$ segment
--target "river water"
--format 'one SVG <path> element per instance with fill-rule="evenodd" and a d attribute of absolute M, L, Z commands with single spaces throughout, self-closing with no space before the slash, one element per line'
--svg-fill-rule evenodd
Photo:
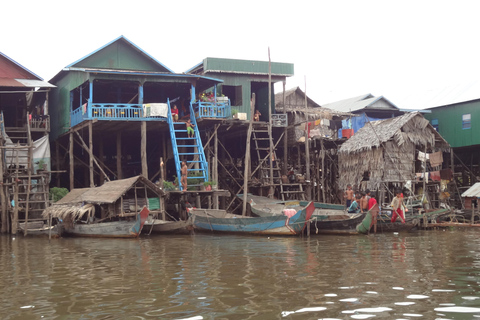
<path fill-rule="evenodd" d="M 307 238 L 258 237 L 200 234 L 185 236 L 151 236 L 134 240 L 65 238 L 55 239 L 0 236 L 0 319 L 303 319 L 480 319 L 480 233 L 476 230 L 449 230 L 444 231 L 419 231 L 411 233 L 349 236 L 314 236 Z"/>

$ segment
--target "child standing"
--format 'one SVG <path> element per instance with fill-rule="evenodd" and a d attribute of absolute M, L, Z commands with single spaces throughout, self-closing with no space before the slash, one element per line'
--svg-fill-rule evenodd
<path fill-rule="evenodd" d="M 194 127 L 196 126 L 192 124 L 190 119 L 188 119 L 186 123 L 187 132 L 188 138 L 193 138 L 194 136 L 194 131 L 193 127 Z"/>
<path fill-rule="evenodd" d="M 404 213 L 402 209 L 403 209 L 403 204 L 402 191 L 398 189 L 396 191 L 396 196 L 392 201 L 391 205 L 393 209 L 391 221 L 393 224 L 396 220 L 398 215 L 402 221 L 402 223 L 405 223 Z"/>
<path fill-rule="evenodd" d="M 348 209 L 350 206 L 352 202 L 353 199 L 354 201 L 354 193 L 350 184 L 348 184 L 347 187 L 347 189 L 344 194 L 344 198 L 346 199 L 346 208 Z"/>

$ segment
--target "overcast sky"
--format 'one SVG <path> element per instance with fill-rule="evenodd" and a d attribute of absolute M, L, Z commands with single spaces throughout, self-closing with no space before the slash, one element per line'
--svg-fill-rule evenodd
<path fill-rule="evenodd" d="M 384 96 L 400 108 L 422 108 L 450 103 L 454 99 L 469 99 L 480 98 L 480 84 L 477 79 L 480 70 L 479 17 L 480 1 L 370 1 L 366 0 L 344 1 L 264 1 L 260 0 L 226 1 L 122 1 L 85 0 L 81 1 L 37 1 L 24 0 L 20 1 L 5 1 L 1 4 L 0 25 L 0 51 L 46 80 L 50 79 L 64 67 L 120 36 L 124 36 L 175 72 L 183 72 L 208 57 L 267 60 L 270 46 L 272 61 L 294 63 L 296 76 L 287 79 L 287 89 L 298 86 L 304 89 L 306 76 L 308 96 L 320 104 L 332 102 L 368 93 L 378 96 Z"/>

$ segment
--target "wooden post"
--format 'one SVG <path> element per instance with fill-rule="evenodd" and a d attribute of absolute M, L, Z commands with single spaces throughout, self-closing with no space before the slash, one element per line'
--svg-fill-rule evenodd
<path fill-rule="evenodd" d="M 25 237 L 28 233 L 28 228 L 29 206 L 29 202 L 31 186 L 32 165 L 33 159 L 33 144 L 31 138 L 31 133 L 29 116 L 29 112 L 27 112 L 27 118 L 26 116 L 27 124 L 27 136 L 28 148 L 27 165 L 27 169 L 28 177 L 26 189 L 26 195 L 25 208 L 24 235 Z"/>
<path fill-rule="evenodd" d="M 146 147 L 147 145 L 147 135 L 146 130 L 147 126 L 146 121 L 142 121 L 141 124 L 141 153 L 142 171 L 142 175 L 148 179 L 148 174 L 147 155 Z"/>
<path fill-rule="evenodd" d="M 89 137 L 89 173 L 90 187 L 92 188 L 95 186 L 94 181 L 93 161 L 93 128 L 92 121 L 89 121 L 88 127 Z"/>
<path fill-rule="evenodd" d="M 306 119 L 305 128 L 305 161 L 306 167 L 305 169 L 306 173 L 305 177 L 306 183 L 306 192 L 307 200 L 311 200 L 311 191 L 310 170 L 310 159 L 309 144 L 308 119 L 309 121 L 308 112 L 308 103 L 307 99 L 306 80 L 306 75 L 305 77 L 305 115 Z"/>
<path fill-rule="evenodd" d="M 102 170 L 104 167 L 104 147 L 103 138 L 101 137 L 99 137 L 98 146 L 99 146 L 99 150 L 100 166 Z M 100 186 L 104 184 L 105 180 L 105 179 L 104 175 L 100 174 L 99 179 L 99 184 Z M 93 168 L 92 169 L 93 171 Z"/>
<path fill-rule="evenodd" d="M 2 148 L 0 148 L 0 187 L 1 209 L 1 233 L 7 233 L 8 231 L 8 226 L 7 201 L 5 193 L 4 180 L 4 154 L 5 150 Z M 0 147 L 3 147 L 3 138 L 1 135 L 1 131 L 0 133 Z M 3 123 L 3 118 L 2 116 L 1 123 Z"/>
<path fill-rule="evenodd" d="M 160 188 L 164 191 L 165 172 L 164 167 L 165 169 L 165 165 L 162 157 L 160 157 Z M 165 210 L 165 201 L 164 197 L 160 197 L 159 199 L 160 205 L 160 209 L 162 213 L 162 220 L 166 221 Z"/>
<path fill-rule="evenodd" d="M 219 187 L 218 166 L 218 129 L 220 125 L 215 126 L 214 139 L 214 156 L 212 161 L 213 165 L 214 181 L 217 183 L 217 187 Z M 213 208 L 215 209 L 219 209 L 218 194 L 214 193 L 213 198 Z"/>
<path fill-rule="evenodd" d="M 69 138 L 69 176 L 70 190 L 71 192 L 74 188 L 74 161 L 73 148 L 74 144 L 73 135 L 73 129 L 70 129 Z"/>
<path fill-rule="evenodd" d="M 57 170 L 56 177 L 56 186 L 59 188 L 61 186 L 60 175 L 60 148 L 58 140 L 56 141 L 55 142 L 55 149 L 56 167 L 56 172 Z"/>
<path fill-rule="evenodd" d="M 301 149 L 299 144 L 297 144 L 297 162 L 298 170 L 302 169 L 301 168 Z"/>
<path fill-rule="evenodd" d="M 284 151 L 283 174 L 287 176 L 288 170 L 288 127 L 287 125 L 284 129 L 284 138 L 283 136 L 284 142 Z M 286 108 L 286 98 L 285 91 L 286 81 L 283 81 L 283 112 L 286 116 L 287 113 Z M 287 117 L 287 124 L 288 122 L 288 115 Z"/>
<path fill-rule="evenodd" d="M 254 105 L 255 97 L 255 93 L 252 94 L 251 103 L 251 115 L 249 123 L 249 125 L 247 133 L 246 145 L 245 158 L 244 179 L 243 190 L 243 199 L 242 216 L 246 216 L 247 199 L 248 187 L 248 174 L 251 161 L 250 156 L 250 143 L 252 131 L 253 123 Z"/>
<path fill-rule="evenodd" d="M 123 178 L 122 167 L 122 150 L 121 135 L 121 131 L 118 131 L 116 135 L 116 147 L 117 157 L 116 161 L 117 171 L 117 178 L 118 180 Z"/>
<path fill-rule="evenodd" d="M 268 197 L 273 199 L 274 194 L 273 163 L 273 148 L 272 127 L 272 123 L 271 118 L 272 118 L 271 90 L 271 65 L 270 52 L 270 48 L 268 48 L 269 67 L 268 80 L 268 116 L 269 114 L 268 123 L 269 146 L 269 160 L 270 174 L 269 172 L 270 178 L 270 185 Z"/>
<path fill-rule="evenodd" d="M 321 173 L 322 195 L 322 201 L 325 202 L 326 202 L 325 197 L 325 151 L 323 137 L 321 140 Z"/>

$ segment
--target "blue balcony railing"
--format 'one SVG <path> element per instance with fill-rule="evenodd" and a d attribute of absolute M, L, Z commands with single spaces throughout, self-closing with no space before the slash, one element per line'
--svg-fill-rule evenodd
<path fill-rule="evenodd" d="M 166 117 L 156 116 L 152 116 L 148 109 L 144 109 L 143 104 L 124 104 L 102 103 L 90 103 L 90 102 L 76 109 L 71 112 L 71 125 L 72 127 L 86 120 L 94 120 L 92 119 L 115 121 L 166 121 Z M 231 118 L 231 110 L 230 101 L 226 101 L 224 102 L 196 102 L 193 105 L 197 118 Z"/>
<path fill-rule="evenodd" d="M 193 103 L 193 105 L 197 118 L 231 118 L 231 109 L 230 100 L 223 102 L 204 102 L 200 101 Z"/>

